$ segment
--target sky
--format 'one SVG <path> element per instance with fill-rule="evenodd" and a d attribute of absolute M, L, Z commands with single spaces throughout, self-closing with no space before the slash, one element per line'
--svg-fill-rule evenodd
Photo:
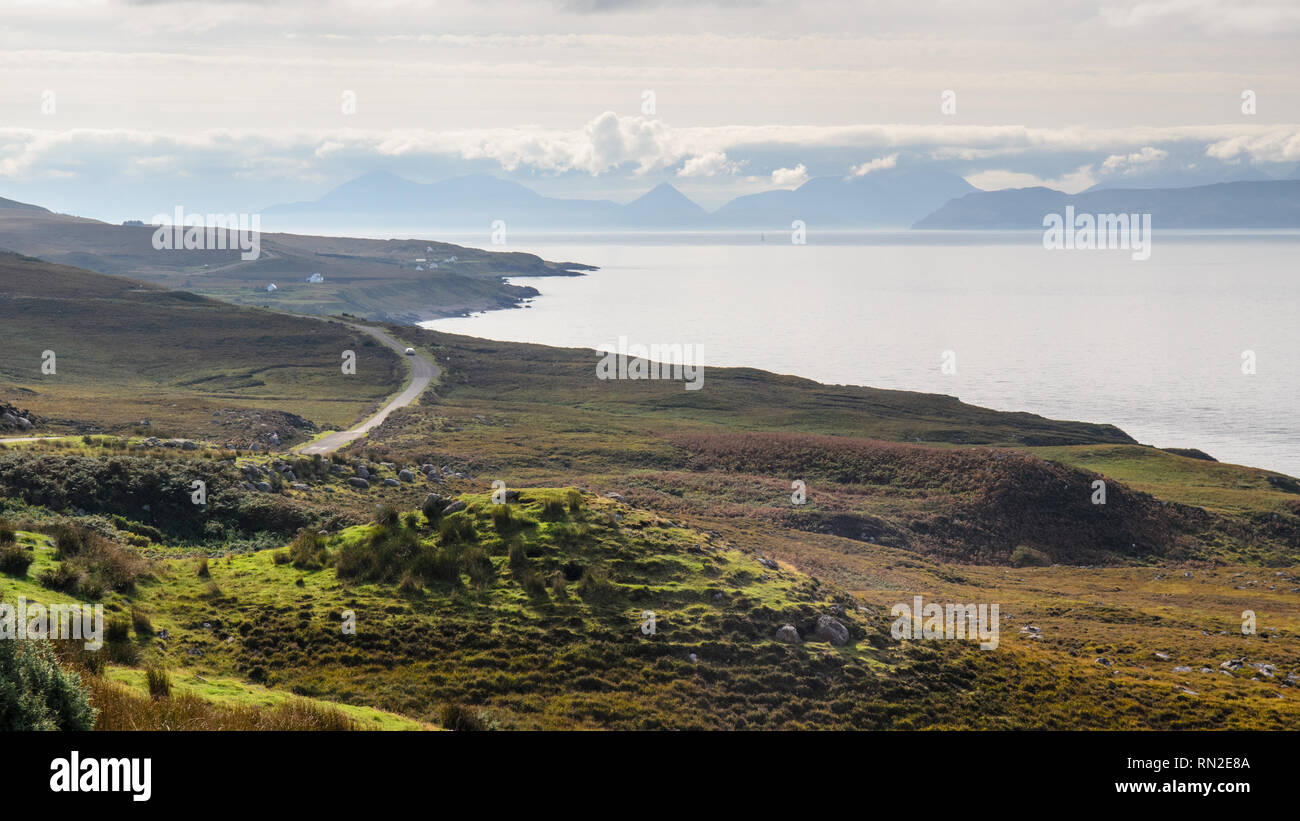
<path fill-rule="evenodd" d="M 796 186 L 811 177 L 930 165 L 957 173 L 982 189 L 1044 185 L 1074 192 L 1091 186 L 1192 184 L 1250 177 L 1290 178 L 1300 173 L 1300 4 L 1291 0 L 1079 0 L 787 2 L 614 0 L 202 2 L 159 0 L 0 0 L 0 196 L 112 221 L 172 211 L 254 211 L 276 203 L 312 199 L 366 171 L 385 170 L 422 183 L 478 171 L 515 179 L 547 195 L 630 200 L 661 182 L 670 182 L 709 209 L 743 193 Z"/>

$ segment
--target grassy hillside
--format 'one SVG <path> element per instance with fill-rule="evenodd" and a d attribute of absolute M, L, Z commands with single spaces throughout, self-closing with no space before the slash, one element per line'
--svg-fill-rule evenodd
<path fill-rule="evenodd" d="M 291 721 L 283 705 L 296 704 L 295 722 L 397 727 L 437 724 L 456 729 L 1144 728 L 1297 727 L 1300 603 L 1285 592 L 1300 576 L 1233 568 L 1172 572 L 1147 569 L 995 568 L 942 564 L 907 552 L 828 536 L 767 536 L 757 551 L 749 533 L 726 524 L 705 531 L 619 502 L 561 489 L 521 488 L 516 503 L 493 506 L 485 494 L 461 495 L 465 510 L 434 517 L 379 514 L 380 522 L 297 539 L 288 548 L 217 558 L 157 556 L 131 590 L 105 594 L 106 610 L 124 625 L 95 684 L 93 703 L 113 718 L 106 726 L 167 721 L 201 712 L 215 723 Z M 965 641 L 897 641 L 890 636 L 889 607 L 918 594 L 934 601 L 1001 601 L 1000 648 L 987 651 Z M 39 534 L 21 531 L 18 541 L 37 559 L 27 573 L 0 576 L 4 598 L 63 599 L 33 580 L 58 562 L 53 550 Z M 167 669 L 172 697 L 143 703 L 145 669 Z M 1260 635 L 1242 636 L 1234 619 L 1245 606 L 1261 610 Z M 834 644 L 816 632 L 823 615 L 846 627 L 846 643 Z M 775 631 L 788 623 L 802 636 L 796 645 L 777 640 Z M 240 720 L 241 706 L 282 712 Z M 1219 665 L 1244 656 L 1248 662 L 1225 675 Z M 135 694 L 133 705 L 119 706 L 123 683 Z"/>
<path fill-rule="evenodd" d="M 427 349 L 446 369 L 435 400 L 401 412 L 357 448 L 377 461 L 457 463 L 479 477 L 515 484 L 574 484 L 600 492 L 618 492 L 632 502 L 671 514 L 751 520 L 755 527 L 830 533 L 866 542 L 906 547 L 953 560 L 1006 563 L 1017 553 L 1069 564 L 1202 560 L 1292 564 L 1300 561 L 1300 496 L 1286 491 L 1286 476 L 1184 457 L 1136 444 L 1114 427 L 974 408 L 951 397 L 821 384 L 747 369 L 707 369 L 703 390 L 685 392 L 680 383 L 596 380 L 596 353 L 480 340 L 413 329 L 394 331 Z M 791 505 L 792 481 L 807 483 L 807 504 Z M 1092 504 L 1095 481 L 1106 482 L 1106 505 Z M 1124 459 L 1087 459 L 1082 454 L 1124 454 Z M 1218 502 L 1235 494 L 1236 506 Z"/>
<path fill-rule="evenodd" d="M 0 363 L 0 399 L 55 420 L 54 430 L 132 431 L 140 420 L 150 419 L 153 436 L 189 436 L 244 445 L 277 431 L 293 440 L 309 436 L 312 428 L 295 418 L 300 416 L 318 427 L 342 427 L 354 422 L 403 383 L 406 366 L 393 353 L 369 337 L 339 324 L 244 308 L 119 277 L 111 277 L 0 252 L 0 345 L 6 352 Z M 356 374 L 344 375 L 340 367 L 344 350 L 356 351 Z M 56 374 L 42 373 L 43 353 L 54 351 Z"/>

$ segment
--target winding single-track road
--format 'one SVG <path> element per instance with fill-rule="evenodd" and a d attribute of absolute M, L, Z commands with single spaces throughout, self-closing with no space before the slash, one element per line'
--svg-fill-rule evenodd
<path fill-rule="evenodd" d="M 348 430 L 331 433 L 292 449 L 298 453 L 327 455 L 364 436 L 384 422 L 393 411 L 410 404 L 425 391 L 431 382 L 441 374 L 441 368 L 417 352 L 412 356 L 405 356 L 405 347 L 383 330 L 369 326 L 341 323 L 369 335 L 410 361 L 411 367 L 411 380 L 404 390 L 376 413 L 358 425 Z M 37 436 L 0 438 L 0 444 L 72 438 L 71 434 L 63 436 Z"/>
<path fill-rule="evenodd" d="M 430 383 L 441 374 L 440 367 L 417 352 L 414 356 L 405 356 L 406 347 L 382 330 L 368 326 L 343 323 L 372 337 L 411 361 L 411 380 L 404 390 L 376 413 L 358 425 L 348 430 L 331 433 L 292 449 L 297 453 L 327 455 L 364 436 L 383 423 L 394 410 L 409 405 L 426 390 Z"/>

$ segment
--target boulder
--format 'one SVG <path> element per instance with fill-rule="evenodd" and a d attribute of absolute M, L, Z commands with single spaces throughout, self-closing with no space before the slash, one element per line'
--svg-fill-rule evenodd
<path fill-rule="evenodd" d="M 361 489 L 368 489 L 370 486 L 369 482 L 364 478 L 358 476 L 348 478 L 347 483 L 352 486 Z"/>
<path fill-rule="evenodd" d="M 829 615 L 823 615 L 818 618 L 815 636 L 837 646 L 843 645 L 848 642 L 850 635 L 848 630 L 841 622 Z"/>
<path fill-rule="evenodd" d="M 457 500 L 447 505 L 442 511 L 444 516 L 445 515 L 463 510 L 467 507 L 463 501 Z"/>
<path fill-rule="evenodd" d="M 400 481 L 396 479 L 391 478 L 387 478 L 383 480 L 383 485 L 391 487 L 397 487 L 401 485 Z"/>
<path fill-rule="evenodd" d="M 260 481 L 255 484 L 255 488 L 259 491 L 264 492 L 269 492 L 273 489 L 270 484 L 264 481 Z"/>
<path fill-rule="evenodd" d="M 410 469 L 403 469 L 398 475 L 399 480 L 403 482 L 411 482 L 415 481 L 415 475 Z"/>
<path fill-rule="evenodd" d="M 303 483 L 296 482 L 291 484 L 291 488 L 295 490 L 305 491 L 310 489 L 308 485 Z"/>
<path fill-rule="evenodd" d="M 777 641 L 790 644 L 799 644 L 803 641 L 795 627 L 789 624 L 786 624 L 777 630 L 774 637 Z"/>

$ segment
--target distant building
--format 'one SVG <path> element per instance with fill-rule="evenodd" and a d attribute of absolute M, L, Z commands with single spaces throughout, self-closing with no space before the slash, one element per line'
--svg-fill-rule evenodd
<path fill-rule="evenodd" d="M 144 226 L 144 222 L 140 220 L 126 220 L 121 224 L 124 226 Z"/>
<path fill-rule="evenodd" d="M 273 292 L 279 289 L 277 287 L 274 283 L 271 283 L 266 286 L 265 290 L 268 292 Z"/>
<path fill-rule="evenodd" d="M 306 281 L 309 283 L 321 283 L 325 281 L 323 276 L 319 272 L 315 272 L 308 277 Z"/>
<path fill-rule="evenodd" d="M 425 270 L 423 266 L 421 265 L 416 265 L 415 270 L 418 271 L 423 271 Z"/>
<path fill-rule="evenodd" d="M 458 257 L 453 255 L 443 260 L 444 263 L 453 263 L 457 262 Z"/>

